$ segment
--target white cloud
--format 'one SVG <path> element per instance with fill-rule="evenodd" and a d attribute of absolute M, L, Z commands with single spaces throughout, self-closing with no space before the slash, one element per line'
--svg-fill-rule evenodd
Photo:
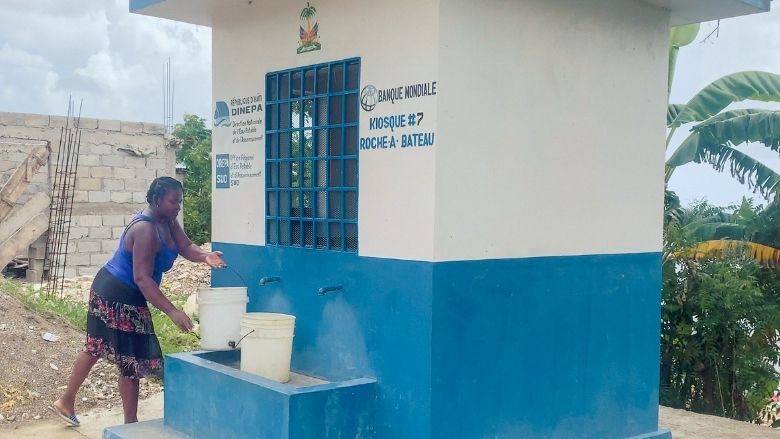
<path fill-rule="evenodd" d="M 137 87 L 143 87 L 151 84 L 154 82 L 142 65 L 138 64 L 130 65 L 126 65 L 120 55 L 116 54 L 112 54 L 105 50 L 99 52 L 90 56 L 85 67 L 76 69 L 75 73 L 91 79 L 104 90 L 109 91 L 115 91 L 123 89 L 127 89 L 131 90 Z"/>
<path fill-rule="evenodd" d="M 62 114 L 66 111 L 68 94 L 84 101 L 84 115 L 90 117 L 160 122 L 162 118 L 162 65 L 171 57 L 176 93 L 174 120 L 180 120 L 182 112 L 196 113 L 208 119 L 211 105 L 210 89 L 211 29 L 128 13 L 128 0 L 77 0 L 64 2 L 60 0 L 3 0 L 0 4 L 0 104 L 0 111 L 33 112 L 47 114 Z"/>
<path fill-rule="evenodd" d="M 34 54 L 18 49 L 11 47 L 8 43 L 4 43 L 2 47 L 0 47 L 0 63 L 5 63 L 14 65 L 20 68 L 31 69 L 51 69 L 51 64 L 46 61 L 42 56 Z"/>

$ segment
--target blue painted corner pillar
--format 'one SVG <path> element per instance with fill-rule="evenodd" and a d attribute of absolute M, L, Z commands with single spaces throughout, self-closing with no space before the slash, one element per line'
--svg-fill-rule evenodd
<path fill-rule="evenodd" d="M 566 438 L 626 438 L 642 434 L 658 434 L 658 417 L 660 294 L 660 254 L 638 254 L 554 257 L 503 260 L 441 263 L 434 268 L 432 363 L 432 420 L 435 437 Z"/>

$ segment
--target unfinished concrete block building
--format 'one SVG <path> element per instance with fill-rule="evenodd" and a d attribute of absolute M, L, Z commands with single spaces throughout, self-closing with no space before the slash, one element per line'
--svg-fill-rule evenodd
<path fill-rule="evenodd" d="M 155 177 L 175 174 L 175 148 L 166 139 L 164 126 L 160 124 L 86 118 L 80 118 L 81 138 L 70 222 L 67 264 L 63 272 L 66 278 L 94 274 L 113 252 L 124 227 L 133 214 L 145 206 L 145 196 L 150 183 Z M 66 117 L 16 113 L 0 113 L 0 188 L 8 180 L 13 172 L 35 147 L 48 143 L 51 149 L 48 159 L 31 179 L 17 204 L 26 204 L 36 192 L 50 193 L 56 170 L 61 134 L 66 124 Z M 39 282 L 45 237 L 35 242 L 29 251 L 31 259 L 28 280 Z"/>

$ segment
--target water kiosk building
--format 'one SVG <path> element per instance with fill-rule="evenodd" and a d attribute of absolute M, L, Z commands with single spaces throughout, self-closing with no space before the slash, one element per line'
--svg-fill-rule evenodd
<path fill-rule="evenodd" d="M 770 0 L 419 0 L 413 1 L 129 0 L 132 12 L 212 27 L 213 46 L 213 246 L 249 285 L 248 310 L 286 313 L 297 316 L 291 370 L 312 380 L 286 385 L 237 370 L 238 350 L 180 354 L 166 358 L 164 419 L 106 430 L 106 438 L 162 437 L 298 439 L 390 438 L 669 438 L 671 433 L 658 429 L 660 268 L 669 26 L 768 11 Z M 213 272 L 212 286 L 239 286 L 243 281 L 228 269 Z"/>

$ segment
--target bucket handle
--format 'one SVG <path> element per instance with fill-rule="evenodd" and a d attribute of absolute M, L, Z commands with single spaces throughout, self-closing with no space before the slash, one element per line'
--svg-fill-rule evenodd
<path fill-rule="evenodd" d="M 254 329 L 249 332 L 241 337 L 237 342 L 235 341 L 228 341 L 228 343 L 229 347 L 235 349 L 242 340 L 250 334 L 256 331 Z"/>
<path fill-rule="evenodd" d="M 245 280 L 239 273 L 239 272 L 232 267 L 233 266 L 226 265 L 222 268 L 226 268 L 228 269 L 236 275 L 241 281 L 244 287 L 249 287 L 248 283 Z"/>

